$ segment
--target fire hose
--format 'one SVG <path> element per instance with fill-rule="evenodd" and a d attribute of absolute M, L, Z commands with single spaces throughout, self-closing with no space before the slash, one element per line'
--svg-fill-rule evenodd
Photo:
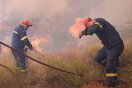
<path fill-rule="evenodd" d="M 33 49 L 34 52 L 42 56 L 42 57 L 46 57 L 44 55 L 40 53 Z"/>
<path fill-rule="evenodd" d="M 8 70 L 14 77 L 16 81 L 17 87 L 18 88 L 19 88 L 19 85 L 18 80 L 14 72 L 6 66 L 2 64 L 0 64 L 0 66 L 1 66 Z"/>
<path fill-rule="evenodd" d="M 68 71 L 55 67 L 52 66 L 44 63 L 33 58 L 17 50 L 6 44 L 0 41 L 0 45 L 1 44 L 17 52 L 21 54 L 34 61 L 38 63 L 46 66 L 53 69 L 63 72 L 70 74 L 77 75 L 82 77 L 83 75 L 82 74 L 78 74 L 73 72 Z"/>

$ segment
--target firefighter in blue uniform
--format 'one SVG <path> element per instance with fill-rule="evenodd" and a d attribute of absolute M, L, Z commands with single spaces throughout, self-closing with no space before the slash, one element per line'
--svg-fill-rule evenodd
<path fill-rule="evenodd" d="M 26 20 L 22 21 L 22 24 L 21 24 L 17 27 L 14 29 L 12 39 L 11 47 L 17 49 L 17 50 L 22 52 L 23 54 L 24 52 L 24 47 L 27 46 L 31 51 L 33 48 L 29 40 L 28 39 L 26 32 L 30 26 L 32 26 L 28 20 Z M 20 71 L 25 73 L 26 71 L 26 59 L 24 55 L 18 53 L 13 50 L 11 50 L 15 58 L 16 63 L 16 67 L 18 68 L 15 68 L 20 70 Z"/>
<path fill-rule="evenodd" d="M 111 87 L 115 87 L 117 83 L 117 72 L 119 64 L 119 57 L 123 51 L 124 49 L 124 45 L 122 40 L 120 36 L 116 30 L 109 22 L 102 18 L 98 18 L 94 19 L 94 20 L 90 18 L 86 18 L 84 21 L 84 25 L 86 29 L 82 31 L 79 35 L 80 39 L 83 35 L 91 35 L 95 33 L 102 42 L 103 46 L 104 45 L 102 49 L 101 49 L 96 53 L 95 60 L 97 63 L 101 64 L 106 67 L 106 74 L 108 81 L 108 86 Z"/>

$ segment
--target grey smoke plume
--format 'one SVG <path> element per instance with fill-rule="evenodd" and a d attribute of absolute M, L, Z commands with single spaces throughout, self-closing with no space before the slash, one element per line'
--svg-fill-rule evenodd
<path fill-rule="evenodd" d="M 76 47 L 76 46 L 79 40 L 80 41 L 84 42 L 83 45 L 88 45 L 86 44 L 90 41 L 91 37 L 86 37 L 80 40 L 76 38 L 72 37 L 73 36 L 69 33 L 69 29 L 74 23 L 75 25 L 75 20 L 77 17 L 84 18 L 89 17 L 93 18 L 97 18 L 99 17 L 104 18 L 107 20 L 116 27 L 119 32 L 121 27 L 121 26 L 126 24 L 125 23 L 132 18 L 132 10 L 131 12 L 132 4 L 132 0 L 0 0 L 0 20 L 3 20 L 0 24 L 0 40 L 6 42 L 4 43 L 10 44 L 11 42 L 11 38 L 13 29 L 20 24 L 22 20 L 29 19 L 33 25 L 27 32 L 29 37 L 31 37 L 35 36 L 39 38 L 44 38 L 49 35 L 51 36 L 50 40 L 49 40 L 48 44 L 42 43 L 44 44 L 40 46 L 43 47 L 43 51 L 54 51 L 63 49 L 71 47 Z"/>

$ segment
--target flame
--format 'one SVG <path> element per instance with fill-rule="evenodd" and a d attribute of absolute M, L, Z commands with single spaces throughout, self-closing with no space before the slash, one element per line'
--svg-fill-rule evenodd
<path fill-rule="evenodd" d="M 83 30 L 83 24 L 80 23 L 85 19 L 83 18 L 76 18 L 76 21 L 74 25 L 70 27 L 69 31 L 72 35 L 73 37 L 77 38 L 78 36 L 80 31 Z"/>
<path fill-rule="evenodd" d="M 33 41 L 31 42 L 33 46 L 34 47 L 36 47 L 34 48 L 40 52 L 42 51 L 42 48 L 39 47 L 40 42 L 41 43 L 45 43 L 49 41 L 50 37 L 51 36 L 47 36 L 47 38 L 37 38 L 36 36 L 33 37 Z"/>
<path fill-rule="evenodd" d="M 0 18 L 0 23 L 2 23 L 2 20 Z"/>
<path fill-rule="evenodd" d="M 0 20 L 0 29 L 6 29 L 8 27 L 5 27 L 1 24 L 2 22 L 1 18 Z"/>

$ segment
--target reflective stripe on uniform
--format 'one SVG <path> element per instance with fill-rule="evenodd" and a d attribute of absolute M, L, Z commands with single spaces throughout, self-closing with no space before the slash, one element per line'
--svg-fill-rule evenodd
<path fill-rule="evenodd" d="M 22 72 L 26 72 L 28 70 L 24 69 L 26 70 L 19 70 Z"/>
<path fill-rule="evenodd" d="M 27 37 L 28 36 L 23 36 L 25 37 L 21 38 L 22 41 L 26 39 Z"/>
<path fill-rule="evenodd" d="M 105 58 L 101 63 L 102 64 L 106 62 Z"/>
<path fill-rule="evenodd" d="M 96 24 L 102 29 L 103 29 L 103 26 L 98 22 L 93 23 Z"/>
<path fill-rule="evenodd" d="M 18 34 L 18 32 L 14 31 L 13 32 L 13 33 Z"/>
<path fill-rule="evenodd" d="M 117 76 L 117 73 L 106 73 L 106 76 L 109 77 Z"/>

